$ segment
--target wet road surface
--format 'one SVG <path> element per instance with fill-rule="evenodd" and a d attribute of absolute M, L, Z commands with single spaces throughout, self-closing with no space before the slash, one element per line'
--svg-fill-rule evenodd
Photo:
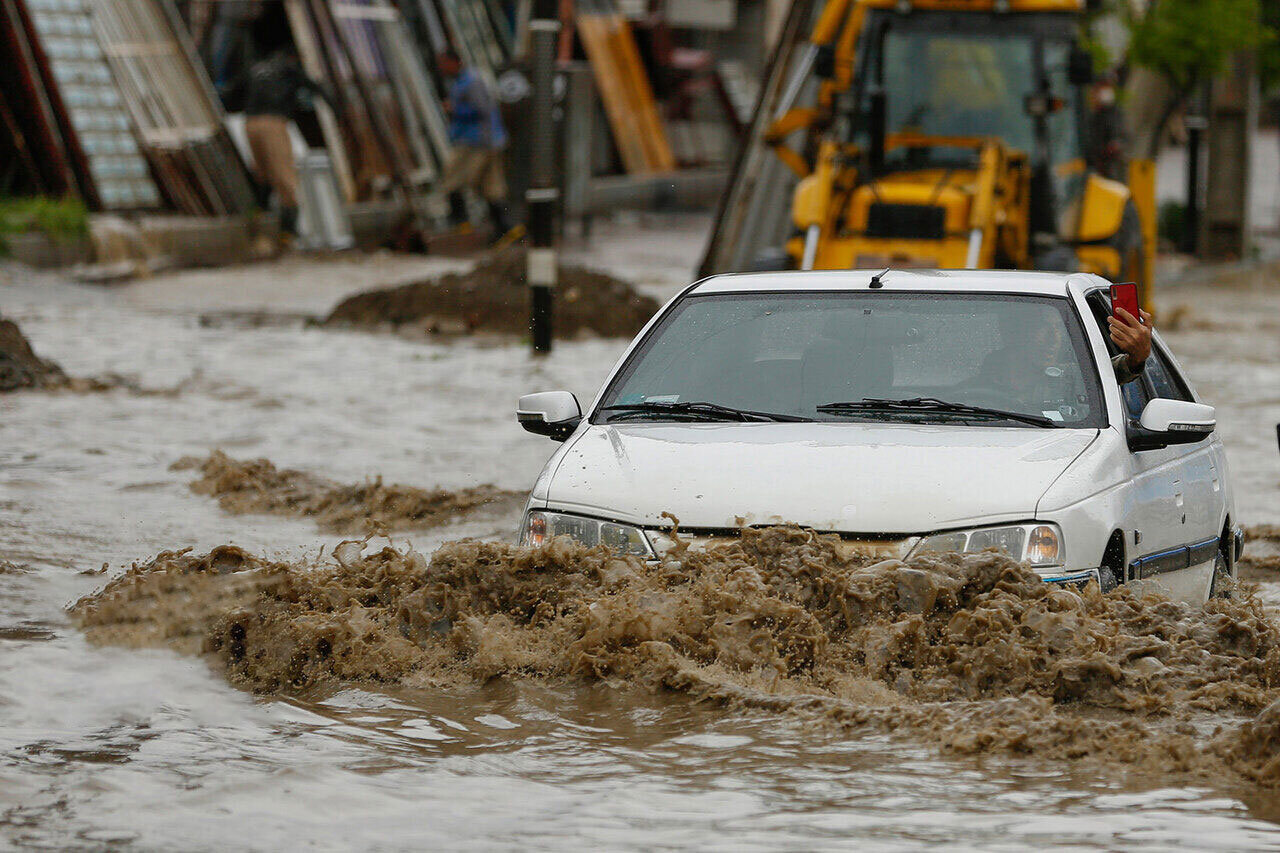
<path fill-rule="evenodd" d="M 255 552 L 295 560 L 335 544 L 308 519 L 229 515 L 187 488 L 189 475 L 167 470 L 178 458 L 219 448 L 351 482 L 374 475 L 420 486 L 527 488 L 554 445 L 517 429 L 510 410 L 520 392 L 566 387 L 588 400 L 624 345 L 618 341 L 565 342 L 545 361 L 531 361 L 522 346 L 471 341 L 425 342 L 282 325 L 202 325 L 195 310 L 155 282 L 115 291 L 11 279 L 0 281 L 0 311 L 18 321 L 40 352 L 74 375 L 123 374 L 157 393 L 17 394 L 0 399 L 0 838 L 10 846 L 53 849 L 550 848 L 846 849 L 854 838 L 875 849 L 916 849 L 928 843 L 989 849 L 1280 848 L 1280 799 L 1245 786 L 1189 787 L 1155 778 L 1101 779 L 1068 765 L 1002 758 L 941 758 L 933 747 L 815 729 L 787 716 L 723 710 L 623 686 L 558 687 L 500 681 L 467 690 L 334 688 L 289 698 L 261 698 L 231 687 L 202 660 L 166 651 L 94 647 L 70 624 L 63 608 L 125 566 L 165 549 L 236 544 Z M 1192 306 L 1170 340 L 1205 398 L 1219 407 L 1244 522 L 1275 521 L 1280 493 L 1273 425 L 1280 420 L 1280 342 L 1268 293 L 1252 285 L 1218 293 L 1198 285 L 1169 291 L 1168 301 Z M 460 536 L 511 535 L 515 516 L 453 525 L 409 537 L 423 553 Z M 245 302 L 282 313 L 314 311 L 262 287 Z M 679 272 L 656 274 L 651 289 L 670 289 Z"/>

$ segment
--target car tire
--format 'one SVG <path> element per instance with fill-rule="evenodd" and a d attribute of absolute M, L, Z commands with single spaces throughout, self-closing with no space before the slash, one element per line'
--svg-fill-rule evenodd
<path fill-rule="evenodd" d="M 1124 536 L 1120 531 L 1116 531 L 1111 536 L 1104 551 L 1099 568 L 1099 584 L 1102 592 L 1106 593 L 1115 589 L 1125 578 Z"/>
<path fill-rule="evenodd" d="M 1233 579 L 1230 572 L 1230 567 L 1225 554 L 1221 548 L 1216 551 L 1209 597 L 1214 598 L 1228 599 L 1232 597 Z"/>
<path fill-rule="evenodd" d="M 1118 581 L 1116 571 L 1113 567 L 1106 565 L 1099 566 L 1099 582 L 1101 592 L 1106 593 L 1115 589 L 1118 585 Z"/>

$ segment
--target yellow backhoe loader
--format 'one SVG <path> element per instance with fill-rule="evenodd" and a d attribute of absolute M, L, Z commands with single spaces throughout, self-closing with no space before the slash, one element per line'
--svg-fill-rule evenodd
<path fill-rule="evenodd" d="M 706 273 L 753 268 L 833 269 L 911 267 L 1040 269 L 1095 272 L 1113 280 L 1136 280 L 1147 301 L 1155 246 L 1154 171 L 1150 161 L 1130 160 L 1116 180 L 1101 175 L 1085 155 L 1098 140 L 1089 98 L 1093 77 L 1093 58 L 1077 43 L 1086 0 L 829 0 L 822 6 L 797 0 L 763 90 L 752 127 L 721 209 L 702 269 Z M 775 154 L 775 166 L 765 162 L 763 151 Z M 778 162 L 795 177 L 776 174 Z M 776 212 L 786 207 L 786 222 Z"/>

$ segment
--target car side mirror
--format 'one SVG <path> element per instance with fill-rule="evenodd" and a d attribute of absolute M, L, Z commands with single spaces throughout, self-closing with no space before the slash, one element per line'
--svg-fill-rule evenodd
<path fill-rule="evenodd" d="M 1211 406 L 1186 401 L 1157 398 L 1148 402 L 1136 424 L 1131 424 L 1128 431 L 1129 447 L 1134 451 L 1158 449 L 1172 445 L 1196 443 L 1208 437 L 1216 427 L 1216 410 Z"/>
<path fill-rule="evenodd" d="M 581 408 L 575 395 L 566 391 L 552 391 L 524 395 L 519 400 L 516 413 L 518 421 L 525 430 L 560 441 L 567 439 L 574 431 L 582 420 Z"/>

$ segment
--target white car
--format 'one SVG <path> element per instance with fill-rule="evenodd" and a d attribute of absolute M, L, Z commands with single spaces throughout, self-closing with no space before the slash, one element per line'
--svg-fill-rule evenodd
<path fill-rule="evenodd" d="M 792 523 L 839 535 L 848 548 L 903 559 L 925 552 L 1002 548 L 1052 583 L 1134 584 L 1194 603 L 1225 592 L 1241 547 L 1226 459 L 1211 407 L 1201 403 L 1158 335 L 1141 378 L 1121 386 L 1110 363 L 1108 282 L 1094 275 L 1015 272 L 891 270 L 721 275 L 695 282 L 667 304 L 631 343 L 585 416 L 572 393 L 555 391 L 522 396 L 516 415 L 525 429 L 563 442 L 533 486 L 522 524 L 521 541 L 536 544 L 559 534 L 654 559 L 672 543 L 670 514 L 696 543 L 734 536 L 741 527 Z"/>

